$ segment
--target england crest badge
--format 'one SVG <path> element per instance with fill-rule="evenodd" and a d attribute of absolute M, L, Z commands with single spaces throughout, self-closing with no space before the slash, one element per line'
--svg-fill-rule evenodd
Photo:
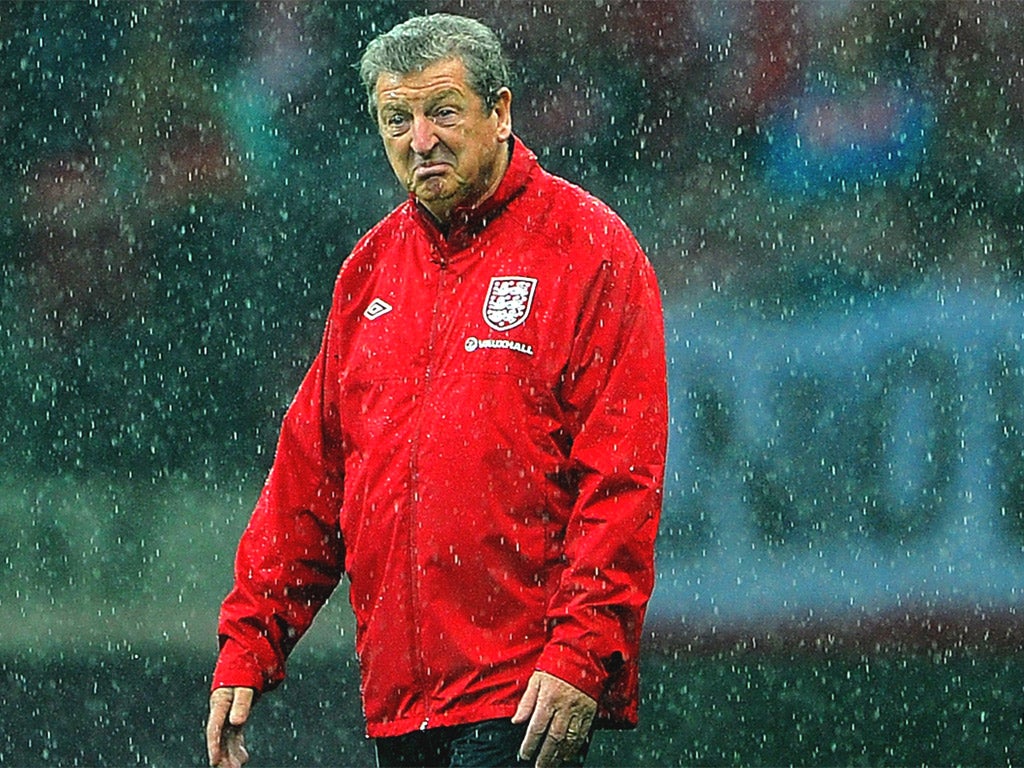
<path fill-rule="evenodd" d="M 524 323 L 530 312 L 537 282 L 535 278 L 515 276 L 491 277 L 489 288 L 485 299 L 483 312 L 485 321 L 489 327 L 497 331 L 507 331 Z"/>

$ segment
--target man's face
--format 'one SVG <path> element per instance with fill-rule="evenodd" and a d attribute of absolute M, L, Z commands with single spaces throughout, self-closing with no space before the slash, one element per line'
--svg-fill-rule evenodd
<path fill-rule="evenodd" d="M 456 205 L 475 205 L 495 191 L 507 164 L 507 140 L 511 134 L 510 91 L 503 89 L 493 110 L 467 85 L 465 68 L 461 60 L 451 59 L 433 64 L 421 71 L 402 76 L 390 73 L 381 74 L 376 85 L 378 125 L 389 161 L 398 178 L 437 219 L 444 222 Z"/>

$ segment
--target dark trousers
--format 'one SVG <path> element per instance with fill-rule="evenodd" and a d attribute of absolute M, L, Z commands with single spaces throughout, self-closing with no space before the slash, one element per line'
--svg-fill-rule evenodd
<path fill-rule="evenodd" d="M 394 737 L 375 739 L 378 768 L 499 768 L 507 766 L 527 766 L 533 764 L 533 760 L 524 762 L 518 759 L 518 751 L 526 732 L 526 724 L 514 725 L 510 720 L 498 719 L 463 725 L 429 729 Z M 589 744 L 589 738 L 580 753 L 569 765 L 582 767 Z"/>

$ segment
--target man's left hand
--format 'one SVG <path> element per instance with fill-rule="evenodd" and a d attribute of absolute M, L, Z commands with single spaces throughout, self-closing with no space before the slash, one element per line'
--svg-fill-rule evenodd
<path fill-rule="evenodd" d="M 532 674 L 525 692 L 512 719 L 515 724 L 529 722 L 524 740 L 520 748 L 520 759 L 529 760 L 537 751 L 536 768 L 553 768 L 574 757 L 586 741 L 597 709 L 597 701 L 568 683 L 545 672 L 536 671 Z"/>

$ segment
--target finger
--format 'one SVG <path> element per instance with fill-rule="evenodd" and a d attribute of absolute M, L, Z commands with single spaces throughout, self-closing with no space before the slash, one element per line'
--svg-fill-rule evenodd
<path fill-rule="evenodd" d="M 536 763 L 537 768 L 544 768 L 548 766 L 557 766 L 574 755 L 579 746 L 580 739 L 578 719 L 575 714 L 569 714 L 562 712 L 556 712 L 549 725 L 538 755 Z"/>
<path fill-rule="evenodd" d="M 565 744 L 564 739 L 553 734 L 549 731 L 542 743 L 535 764 L 535 768 L 550 768 L 561 765 L 564 758 Z"/>
<path fill-rule="evenodd" d="M 210 698 L 210 713 L 208 719 L 206 731 L 207 748 L 210 765 L 216 765 L 222 760 L 221 744 L 223 729 L 232 702 L 233 692 L 229 689 L 221 689 L 214 690 Z"/>
<path fill-rule="evenodd" d="M 542 706 L 534 707 L 524 739 L 520 747 L 519 756 L 521 760 L 529 760 L 536 752 L 538 747 L 545 738 L 553 713 L 552 709 Z"/>
<path fill-rule="evenodd" d="M 253 689 L 243 687 L 236 688 L 230 711 L 229 721 L 232 726 L 242 726 L 247 722 L 252 706 L 254 695 Z"/>
<path fill-rule="evenodd" d="M 537 701 L 540 684 L 539 677 L 535 674 L 529 679 L 527 688 L 520 700 L 517 709 L 512 718 L 512 724 L 521 724 L 527 722 L 534 710 Z"/>
<path fill-rule="evenodd" d="M 226 768 L 240 768 L 248 761 L 249 755 L 244 745 L 244 736 L 241 729 L 231 726 L 226 729 L 227 753 L 227 757 Z"/>
<path fill-rule="evenodd" d="M 580 731 L 581 739 L 586 739 L 590 734 L 596 714 L 596 707 L 588 708 L 586 712 L 583 713 Z"/>

